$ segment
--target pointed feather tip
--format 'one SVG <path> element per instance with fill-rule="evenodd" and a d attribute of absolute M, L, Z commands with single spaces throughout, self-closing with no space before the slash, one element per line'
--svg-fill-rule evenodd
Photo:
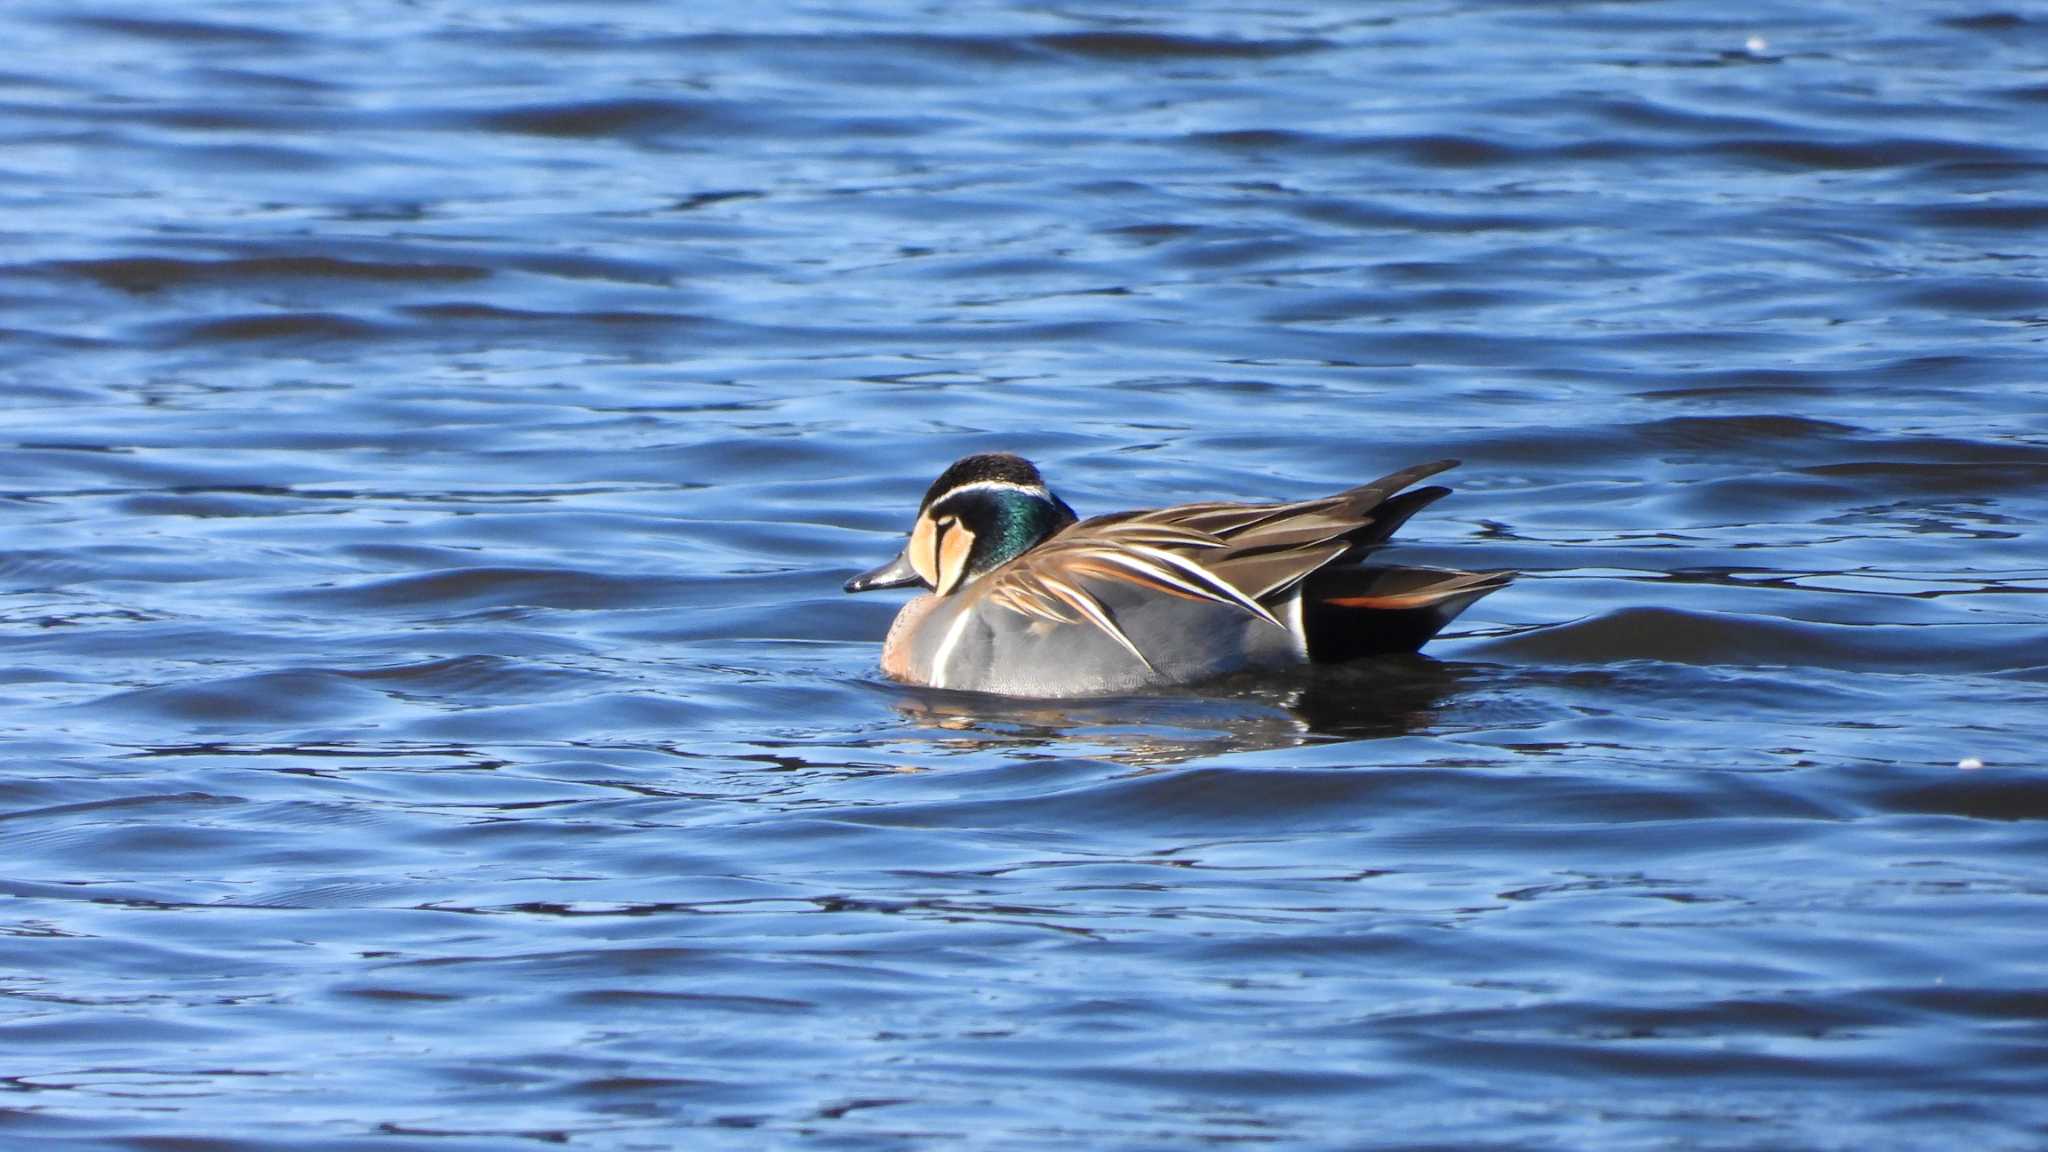
<path fill-rule="evenodd" d="M 1460 458 L 1445 458 L 1419 465 L 1404 471 L 1413 475 L 1403 486 L 1457 467 L 1463 463 Z"/>

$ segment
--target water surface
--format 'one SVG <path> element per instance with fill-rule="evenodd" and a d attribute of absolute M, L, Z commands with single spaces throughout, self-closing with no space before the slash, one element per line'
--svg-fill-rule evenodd
<path fill-rule="evenodd" d="M 2048 1142 L 2048 687 L 2048 263 L 2048 12 L 1942 3 L 1479 5 L 849 5 L 76 3 L 30 0 L 0 12 L 11 61 L 0 70 L 0 732 L 0 1141 L 64 1149 L 709 1148 L 2037 1148 Z M 1030 454 L 1083 514 L 1211 497 L 1302 498 L 1445 455 L 1460 491 L 1409 527 L 1406 560 L 1523 572 L 1420 657 L 1148 699 L 1047 705 L 903 690 L 877 676 L 877 644 L 899 600 L 837 591 L 896 547 L 925 484 L 954 456 L 999 448 Z"/>

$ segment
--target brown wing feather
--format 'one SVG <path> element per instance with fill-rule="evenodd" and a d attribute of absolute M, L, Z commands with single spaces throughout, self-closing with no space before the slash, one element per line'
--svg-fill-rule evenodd
<path fill-rule="evenodd" d="M 1265 603 L 1343 556 L 1380 544 L 1412 514 L 1449 491 L 1438 486 L 1402 493 L 1410 484 L 1456 465 L 1453 459 L 1409 467 L 1339 494 L 1297 502 L 1274 504 L 1201 503 L 1097 517 L 1073 525 L 986 577 L 990 601 L 1027 616 L 1068 625 L 1087 621 L 1136 653 L 1101 601 L 1084 587 L 1090 582 L 1120 582 L 1184 598 L 1230 604 L 1276 624 Z"/>

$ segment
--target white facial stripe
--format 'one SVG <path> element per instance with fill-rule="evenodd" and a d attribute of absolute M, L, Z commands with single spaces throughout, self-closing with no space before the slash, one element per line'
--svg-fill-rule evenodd
<path fill-rule="evenodd" d="M 1026 485 L 1003 481 L 976 481 L 954 487 L 933 501 L 934 506 L 956 494 L 973 491 L 990 490 L 1020 492 L 1050 503 L 1052 499 L 1050 491 L 1044 485 Z"/>

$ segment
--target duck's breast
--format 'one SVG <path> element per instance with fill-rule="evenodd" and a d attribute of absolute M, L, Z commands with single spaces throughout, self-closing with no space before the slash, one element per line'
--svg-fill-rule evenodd
<path fill-rule="evenodd" d="M 881 665 L 884 674 L 898 681 L 915 684 L 930 683 L 929 645 L 921 643 L 925 623 L 940 605 L 940 598 L 926 592 L 909 601 L 897 614 L 885 639 L 882 650 Z"/>

